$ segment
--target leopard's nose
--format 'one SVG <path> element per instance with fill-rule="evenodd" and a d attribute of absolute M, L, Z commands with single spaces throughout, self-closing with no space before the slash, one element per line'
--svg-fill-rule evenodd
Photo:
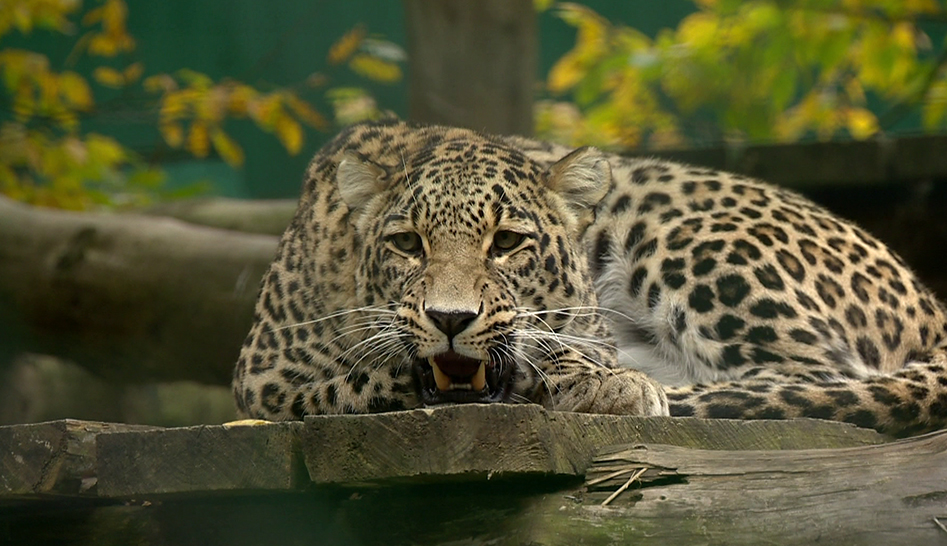
<path fill-rule="evenodd" d="M 463 331 L 476 319 L 478 313 L 466 311 L 459 311 L 453 310 L 449 311 L 445 311 L 433 309 L 426 309 L 425 313 L 440 331 L 444 333 L 450 340 Z"/>

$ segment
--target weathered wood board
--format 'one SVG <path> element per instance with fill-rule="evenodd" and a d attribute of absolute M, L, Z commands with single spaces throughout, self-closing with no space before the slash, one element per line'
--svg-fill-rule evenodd
<path fill-rule="evenodd" d="M 947 544 L 947 533 L 935 520 L 947 521 L 947 432 L 940 432 L 882 445 L 826 450 L 764 451 L 710 451 L 659 445 L 614 447 L 595 460 L 587 476 L 590 491 L 581 505 L 566 508 L 576 520 L 607 521 L 610 528 L 638 528 L 635 544 L 773 543 L 788 544 L 810 544 L 830 539 L 837 544 Z M 597 506 L 640 470 L 644 470 L 630 487 L 605 507 Z M 600 477 L 613 475 L 622 470 L 627 472 L 596 484 Z M 583 529 L 582 539 L 589 538 Z"/>
<path fill-rule="evenodd" d="M 13 497 L 51 494 L 68 495 L 93 494 L 97 482 L 96 471 L 95 440 L 98 435 L 118 431 L 138 431 L 153 430 L 155 427 L 64 420 L 53 422 L 11 426 L 0 426 L 0 502 Z"/>
<path fill-rule="evenodd" d="M 485 477 L 538 473 L 581 477 L 595 454 L 604 446 L 633 442 L 656 443 L 708 449 L 780 449 L 827 448 L 881 443 L 884 437 L 872 431 L 825 421 L 799 420 L 792 423 L 768 421 L 707 420 L 684 418 L 645 418 L 546 411 L 535 405 L 493 405 L 456 406 L 372 415 L 309 417 L 300 434 L 306 466 L 314 483 L 347 484 L 394 479 L 409 479 L 416 483 L 424 478 L 442 480 L 449 477 L 481 480 Z"/>
<path fill-rule="evenodd" d="M 547 412 L 536 406 L 467 405 L 373 415 L 317 417 L 298 423 L 119 431 L 114 425 L 70 421 L 0 428 L 0 459 L 5 489 L 0 490 L 0 543 L 185 545 L 326 544 L 380 545 L 419 544 L 736 544 L 833 542 L 839 544 L 935 544 L 947 538 L 933 518 L 947 513 L 947 432 L 891 443 L 879 434 L 837 423 L 804 420 L 784 422 L 641 418 Z M 602 501 L 627 484 L 605 507 Z M 37 465 L 25 472 L 19 459 Z"/>
<path fill-rule="evenodd" d="M 298 432 L 303 425 L 300 421 L 252 426 L 204 426 L 157 430 L 141 433 L 107 434 L 97 438 L 97 468 L 99 495 L 109 497 L 124 497 L 199 492 L 208 493 L 224 491 L 258 492 L 267 491 L 292 491 L 304 488 L 308 483 L 299 457 Z"/>

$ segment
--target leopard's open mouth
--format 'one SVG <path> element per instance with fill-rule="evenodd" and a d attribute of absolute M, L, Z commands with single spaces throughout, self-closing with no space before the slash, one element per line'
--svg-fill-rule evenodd
<path fill-rule="evenodd" d="M 506 401 L 509 396 L 512 384 L 511 373 L 513 368 L 512 363 L 484 361 L 463 356 L 451 350 L 427 359 L 419 360 L 415 363 L 415 373 L 422 402 L 426 405 L 433 405 L 445 403 L 489 403 Z"/>

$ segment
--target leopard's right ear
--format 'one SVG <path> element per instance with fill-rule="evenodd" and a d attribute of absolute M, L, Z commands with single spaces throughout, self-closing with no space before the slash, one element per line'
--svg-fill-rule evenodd
<path fill-rule="evenodd" d="M 336 175 L 337 186 L 341 197 L 351 211 L 358 210 L 365 206 L 371 198 L 386 189 L 386 183 L 387 173 L 383 168 L 350 152 L 346 152 L 342 160 L 338 165 Z"/>

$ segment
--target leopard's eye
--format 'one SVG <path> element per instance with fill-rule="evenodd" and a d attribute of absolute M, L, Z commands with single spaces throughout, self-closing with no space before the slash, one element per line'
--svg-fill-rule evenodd
<path fill-rule="evenodd" d="M 493 244 L 493 248 L 499 252 L 507 252 L 512 250 L 519 246 L 525 237 L 523 234 L 522 234 L 507 230 L 501 230 L 494 233 Z"/>
<path fill-rule="evenodd" d="M 389 239 L 396 249 L 408 254 L 420 254 L 423 249 L 423 245 L 420 235 L 414 232 L 400 232 L 389 236 Z"/>

